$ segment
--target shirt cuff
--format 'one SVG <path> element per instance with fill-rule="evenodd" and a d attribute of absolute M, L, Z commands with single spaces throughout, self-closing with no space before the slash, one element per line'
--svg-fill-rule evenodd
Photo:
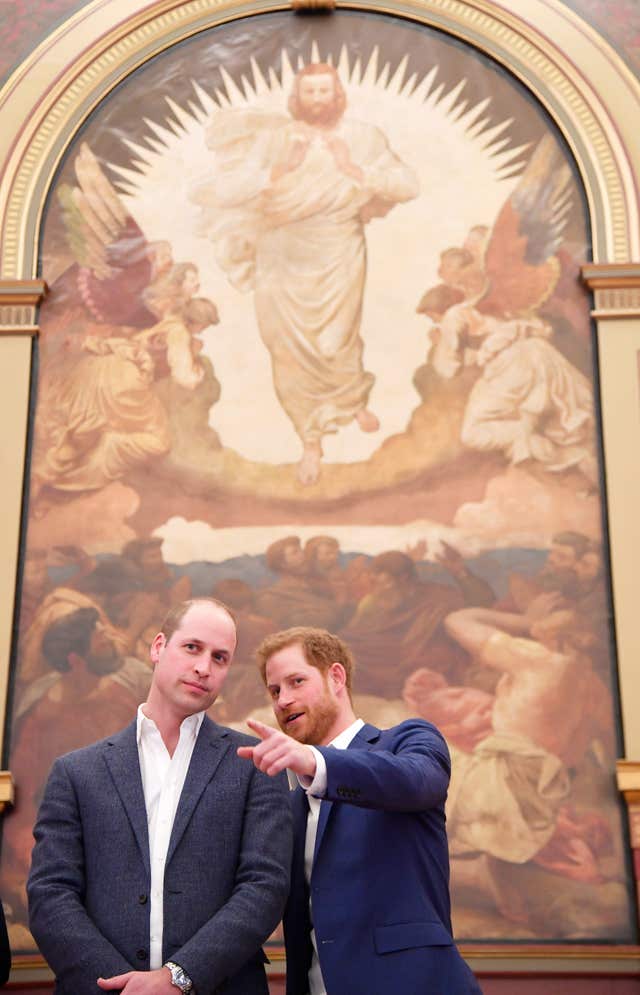
<path fill-rule="evenodd" d="M 324 757 L 321 752 L 311 745 L 309 748 L 313 751 L 316 761 L 316 772 L 313 778 L 306 775 L 298 776 L 298 782 L 308 794 L 318 797 L 322 797 L 326 794 L 327 786 L 327 776 L 326 763 Z"/>

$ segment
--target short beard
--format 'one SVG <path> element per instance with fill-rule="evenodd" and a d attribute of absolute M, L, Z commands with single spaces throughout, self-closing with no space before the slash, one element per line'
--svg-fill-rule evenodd
<path fill-rule="evenodd" d="M 288 730 L 287 725 L 279 722 L 281 729 L 293 738 L 300 742 L 311 745 L 321 745 L 325 743 L 326 737 L 337 719 L 339 712 L 338 704 L 330 698 L 328 692 L 322 701 L 305 713 L 306 722 L 305 731 Z"/>
<path fill-rule="evenodd" d="M 297 120 L 301 120 L 308 124 L 322 128 L 331 128 L 338 124 L 344 113 L 344 108 L 340 106 L 340 101 L 334 100 L 331 104 L 327 106 L 323 112 L 318 116 L 308 113 L 301 109 L 295 116 Z"/>

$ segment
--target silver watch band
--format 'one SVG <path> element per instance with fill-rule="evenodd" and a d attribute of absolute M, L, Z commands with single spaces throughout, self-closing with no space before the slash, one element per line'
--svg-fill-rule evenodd
<path fill-rule="evenodd" d="M 181 966 L 176 963 L 168 960 L 163 966 L 169 970 L 171 975 L 171 983 L 185 995 L 193 992 L 193 985 L 191 979 Z"/>

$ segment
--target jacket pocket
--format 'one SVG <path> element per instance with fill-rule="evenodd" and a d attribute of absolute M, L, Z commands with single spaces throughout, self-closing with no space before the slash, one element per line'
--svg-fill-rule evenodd
<path fill-rule="evenodd" d="M 374 942 L 377 953 L 382 954 L 423 946 L 447 946 L 453 943 L 452 937 L 440 922 L 433 921 L 431 922 L 415 922 L 399 923 L 380 926 L 374 928 Z"/>

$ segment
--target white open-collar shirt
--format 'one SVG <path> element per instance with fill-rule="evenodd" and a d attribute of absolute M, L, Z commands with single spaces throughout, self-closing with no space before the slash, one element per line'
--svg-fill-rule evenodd
<path fill-rule="evenodd" d="M 181 723 L 179 741 L 171 757 L 154 721 L 144 714 L 144 704 L 139 706 L 137 716 L 137 744 L 147 818 L 151 872 L 150 915 L 150 969 L 157 969 L 163 965 L 162 949 L 163 941 L 163 897 L 165 864 L 172 830 L 179 799 L 182 792 L 195 744 L 204 716 L 204 711 L 187 717 Z"/>

